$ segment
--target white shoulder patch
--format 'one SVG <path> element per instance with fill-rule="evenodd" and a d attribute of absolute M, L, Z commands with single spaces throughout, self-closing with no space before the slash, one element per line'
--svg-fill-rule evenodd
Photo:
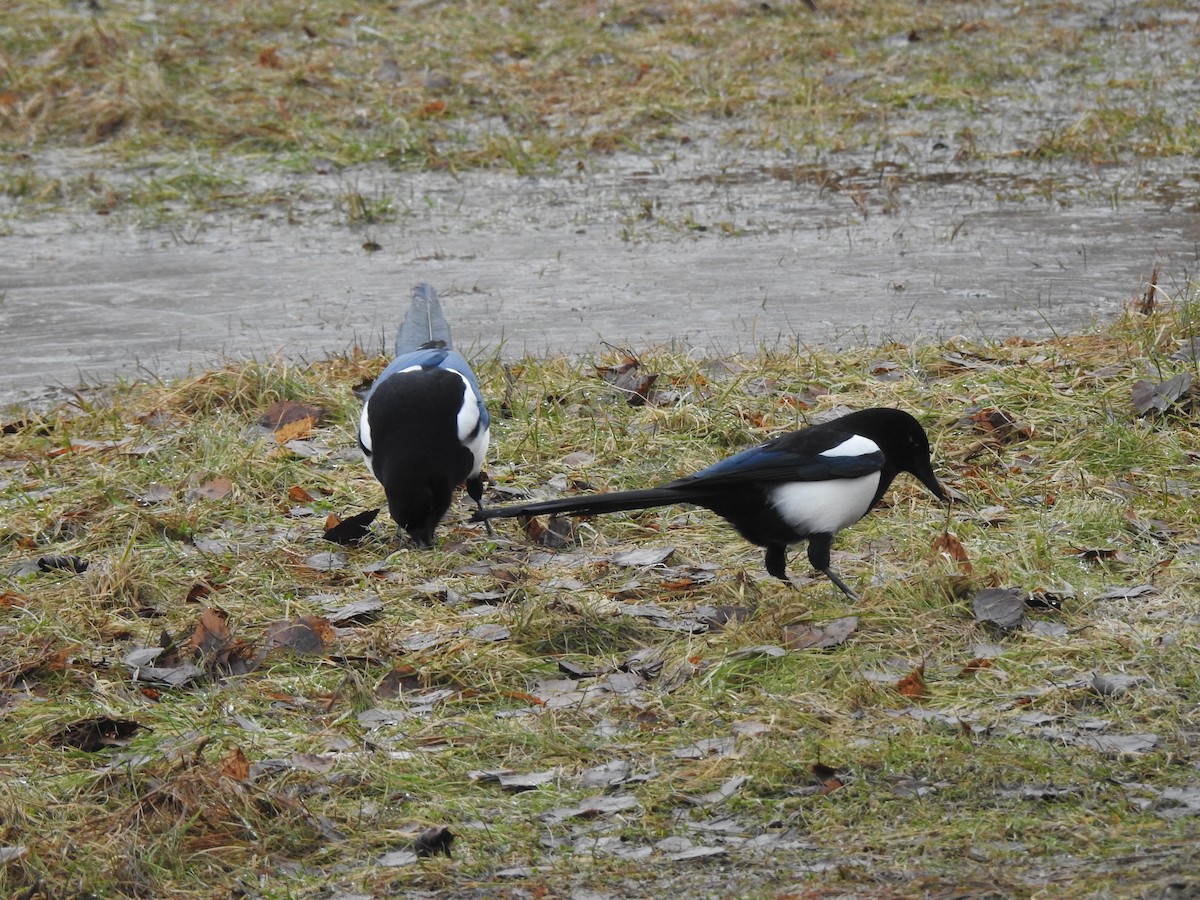
<path fill-rule="evenodd" d="M 880 448 L 875 442 L 864 436 L 856 434 L 851 436 L 841 443 L 827 450 L 823 451 L 818 455 L 830 457 L 845 456 L 863 456 L 878 452 Z"/>
<path fill-rule="evenodd" d="M 453 371 L 462 379 L 464 387 L 463 401 L 457 416 L 458 440 L 471 452 L 473 459 L 472 475 L 478 474 L 483 464 L 490 438 L 489 429 L 481 426 L 480 401 L 467 378 L 455 370 L 448 370 Z"/>

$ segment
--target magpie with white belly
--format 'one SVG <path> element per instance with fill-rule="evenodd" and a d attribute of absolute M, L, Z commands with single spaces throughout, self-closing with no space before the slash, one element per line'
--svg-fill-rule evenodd
<path fill-rule="evenodd" d="M 448 510 L 457 484 L 464 483 L 468 494 L 483 512 L 481 469 L 488 446 L 490 419 L 476 378 L 466 359 L 452 348 L 451 333 L 433 286 L 422 283 L 413 290 L 411 306 L 397 334 L 394 358 L 375 381 L 365 399 L 358 430 L 358 441 L 369 468 L 384 487 L 392 519 L 419 545 L 431 546 L 436 526 Z"/>
<path fill-rule="evenodd" d="M 770 574 L 787 582 L 786 547 L 806 539 L 808 560 L 853 601 L 859 598 L 830 567 L 833 535 L 864 517 L 879 501 L 899 472 L 914 474 L 940 501 L 948 500 L 932 469 L 929 439 L 921 425 L 907 412 L 889 408 L 871 408 L 784 435 L 739 453 L 694 474 L 651 489 L 593 495 L 478 510 L 472 520 L 557 513 L 587 514 L 633 510 L 678 503 L 702 506 L 725 518 L 747 541 L 765 548 L 765 567 Z"/>

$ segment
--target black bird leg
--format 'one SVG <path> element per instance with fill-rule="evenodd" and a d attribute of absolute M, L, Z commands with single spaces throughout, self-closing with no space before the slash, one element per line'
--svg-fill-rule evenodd
<path fill-rule="evenodd" d="M 827 567 L 821 570 L 852 602 L 857 602 L 861 599 L 831 568 Z"/>
<path fill-rule="evenodd" d="M 807 551 L 808 558 L 813 567 L 827 576 L 851 601 L 858 602 L 860 598 L 840 577 L 831 567 L 831 553 L 832 535 L 826 534 L 810 535 Z"/>
<path fill-rule="evenodd" d="M 478 510 L 482 513 L 484 508 L 482 503 L 483 487 L 482 479 L 478 476 L 474 476 L 467 479 L 465 483 L 466 490 L 469 496 L 473 499 L 477 506 Z M 489 520 L 483 519 L 488 536 L 494 536 L 494 532 Z"/>
<path fill-rule="evenodd" d="M 766 546 L 765 561 L 765 568 L 770 575 L 790 584 L 790 580 L 786 571 L 786 545 L 776 544 Z"/>

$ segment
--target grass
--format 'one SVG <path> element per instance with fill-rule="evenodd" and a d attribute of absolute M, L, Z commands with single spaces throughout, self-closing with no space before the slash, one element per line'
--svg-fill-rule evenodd
<path fill-rule="evenodd" d="M 161 191 L 205 205 L 264 205 L 273 197 L 239 186 L 239 161 L 263 161 L 292 172 L 379 162 L 396 169 L 460 171 L 487 166 L 525 174 L 585 167 L 616 151 L 666 145 L 686 154 L 691 141 L 712 139 L 723 147 L 774 150 L 807 162 L 825 162 L 847 153 L 904 161 L 913 138 L 950 142 L 960 164 L 1004 165 L 1013 158 L 1101 163 L 1194 156 L 1200 148 L 1200 123 L 1185 87 L 1198 77 L 1188 7 L 1179 0 L 1157 0 L 1129 14 L 1080 2 L 1052 2 L 1005 10 L 944 0 L 920 4 L 825 0 L 815 12 L 802 3 L 665 2 L 647 9 L 635 4 L 451 3 L 390 4 L 320 1 L 304 4 L 178 2 L 148 8 L 139 0 L 104 0 L 98 13 L 84 3 L 58 5 L 16 0 L 0 30 L 0 146 L 15 162 L 0 183 L 3 193 L 39 207 L 86 199 L 104 210 L 150 205 Z M 164 169 L 139 183 L 111 174 L 83 182 L 45 170 L 43 150 L 94 147 L 119 167 Z M 350 221 L 374 213 L 350 205 Z"/>
<path fill-rule="evenodd" d="M 856 607 L 791 553 L 797 588 L 766 578 L 760 556 L 707 512 L 672 508 L 579 521 L 576 543 L 553 553 L 533 545 L 516 522 L 499 523 L 495 539 L 466 524 L 467 502 L 453 508 L 432 551 L 396 548 L 385 512 L 363 546 L 342 549 L 320 540 L 325 516 L 379 505 L 382 493 L 353 453 L 357 402 L 348 389 L 384 363 L 358 354 L 299 367 L 280 361 L 236 365 L 177 381 L 80 392 L 73 403 L 42 413 L 14 411 L 1 439 L 0 650 L 0 891 L 11 896 L 305 896 L 324 893 L 561 896 L 586 887 L 642 897 L 673 889 L 699 895 L 828 892 L 842 896 L 1152 896 L 1196 872 L 1196 594 L 1200 521 L 1189 498 L 1198 445 L 1192 407 L 1138 419 L 1129 399 L 1132 383 L 1192 370 L 1171 353 L 1197 333 L 1193 284 L 1169 304 L 1084 335 L 1039 342 L 878 347 L 844 355 L 773 353 L 720 362 L 647 351 L 641 365 L 660 374 L 655 403 L 631 408 L 586 366 L 560 359 L 478 364 L 496 421 L 489 470 L 497 488 L 537 494 L 640 486 L 669 479 L 840 406 L 897 405 L 917 412 L 929 427 L 940 476 L 964 498 L 947 513 L 903 477 L 884 506 L 837 540 L 834 563 L 865 596 Z M 972 596 L 989 585 L 1065 595 L 1062 609 L 1030 608 L 1038 628 L 998 638 L 973 620 Z M 270 646 L 273 628 L 376 596 L 382 605 L 365 619 L 341 622 L 314 652 Z M 199 671 L 182 686 L 137 678 L 129 653 L 174 644 Z M 787 651 L 784 627 L 858 615 L 858 628 L 840 647 Z M 325 425 L 298 428 L 284 444 L 254 423 L 279 400 L 324 406 Z M 440 825 L 454 832 L 453 856 L 408 857 L 419 833 Z M 189 652 L 199 624 L 218 609 L 230 633 L 198 657 Z M 615 552 L 674 546 L 663 566 L 623 568 Z M 85 748 L 63 741 L 64 728 L 82 721 L 109 736 Z M 975 407 L 1004 410 L 1019 426 L 1010 432 L 984 430 Z M 525 791 L 495 783 L 494 770 L 544 776 Z M 1139 679 L 1112 695 L 1091 687 L 1095 673 Z M 29 565 L 49 556 L 83 558 L 85 573 Z M 946 527 L 962 542 L 964 562 L 934 549 Z M 630 807 L 584 812 L 597 796 Z M 595 768 L 625 764 L 606 788 Z M 1124 597 L 1104 592 L 1150 584 L 1154 591 Z M 192 493 L 225 477 L 228 492 Z"/>

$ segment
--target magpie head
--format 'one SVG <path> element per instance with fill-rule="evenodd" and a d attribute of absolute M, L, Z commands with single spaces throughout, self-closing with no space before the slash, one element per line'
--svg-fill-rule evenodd
<path fill-rule="evenodd" d="M 920 480 L 936 498 L 943 502 L 948 502 L 949 498 L 940 484 L 934 472 L 931 459 L 932 451 L 927 434 L 921 425 L 907 413 L 903 413 L 908 419 L 908 427 L 901 432 L 904 447 L 900 460 L 902 470 L 907 471 Z"/>
<path fill-rule="evenodd" d="M 947 503 L 949 499 L 934 473 L 931 460 L 931 448 L 927 433 L 915 418 L 902 410 L 887 408 L 877 408 L 851 414 L 860 419 L 861 427 L 856 423 L 855 429 L 873 439 L 884 452 L 889 466 L 894 473 L 907 472 L 919 479 L 937 499 Z"/>

